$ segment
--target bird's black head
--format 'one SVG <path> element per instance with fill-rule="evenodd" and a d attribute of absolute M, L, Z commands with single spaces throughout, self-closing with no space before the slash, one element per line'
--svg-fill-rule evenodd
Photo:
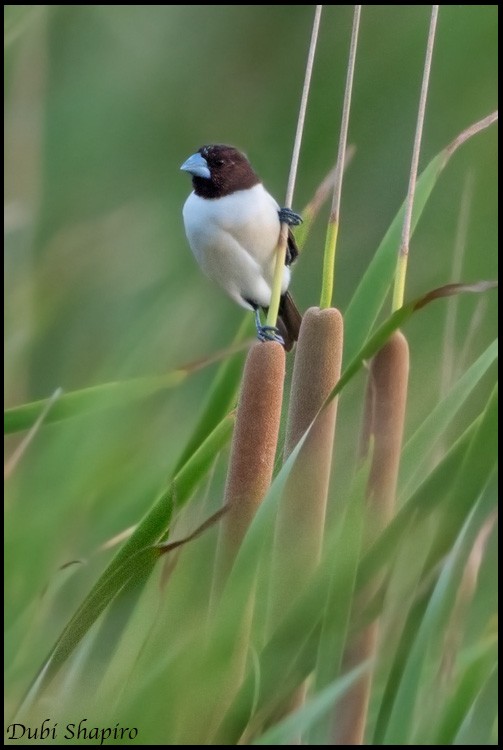
<path fill-rule="evenodd" d="M 254 172 L 246 156 L 237 149 L 227 145 L 218 144 L 203 146 L 182 165 L 181 169 L 192 174 L 192 181 L 195 193 L 201 197 L 210 198 L 217 198 L 226 196 L 240 190 L 248 189 L 259 183 L 260 179 Z"/>

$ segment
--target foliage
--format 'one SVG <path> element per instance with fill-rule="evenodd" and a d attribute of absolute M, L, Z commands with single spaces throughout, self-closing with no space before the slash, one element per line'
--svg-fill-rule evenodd
<path fill-rule="evenodd" d="M 386 310 L 407 176 L 428 15 L 425 6 L 364 6 L 350 132 L 357 153 L 345 177 L 335 301 L 345 314 L 346 342 L 336 446 L 323 559 L 306 584 L 291 592 L 283 619 L 271 632 L 266 625 L 270 558 L 276 507 L 300 447 L 281 465 L 244 541 L 220 602 L 211 595 L 218 522 L 184 545 L 167 552 L 166 543 L 185 538 L 221 507 L 231 432 L 243 358 L 238 344 L 250 330 L 248 321 L 198 274 L 183 237 L 179 210 L 189 187 L 177 170 L 184 157 L 204 142 L 227 141 L 243 147 L 272 191 L 282 196 L 313 6 L 6 6 L 6 433 L 26 429 L 44 414 L 10 470 L 6 486 L 6 645 L 7 719 L 35 726 L 48 716 L 61 727 L 86 717 L 89 726 L 138 726 L 138 744 L 290 744 L 298 737 L 329 741 L 332 707 L 363 671 L 375 669 L 367 744 L 495 744 L 496 702 L 496 530 L 496 291 L 439 300 L 413 313 L 428 290 L 453 282 L 492 279 L 496 274 L 495 134 L 491 128 L 461 147 L 446 164 L 445 146 L 467 126 L 494 109 L 496 74 L 496 6 L 442 6 L 429 99 L 406 306 L 389 319 Z M 396 518 L 367 545 L 363 495 L 369 466 L 355 468 L 365 363 L 399 325 L 407 335 L 411 353 L 408 411 Z M 333 162 L 342 89 L 351 17 L 346 7 L 325 6 L 294 207 L 306 204 Z M 293 290 L 302 308 L 318 301 L 325 213 L 312 227 L 294 275 Z M 341 660 L 345 642 L 378 612 L 382 622 L 376 663 L 347 674 Z M 470 171 L 475 183 L 460 279 L 451 277 L 460 201 Z M 233 659 L 241 641 L 253 590 L 253 614 L 243 681 L 233 679 Z M 292 690 L 310 675 L 306 705 L 287 717 L 283 710 Z M 381 584 L 363 612 L 353 618 L 357 596 L 377 573 Z M 441 392 L 441 362 L 448 354 L 456 364 L 446 392 Z M 443 338 L 446 308 L 456 306 L 455 337 Z M 65 392 L 43 412 L 45 400 L 60 386 Z M 10 434 L 5 443 L 10 457 L 21 437 Z"/>

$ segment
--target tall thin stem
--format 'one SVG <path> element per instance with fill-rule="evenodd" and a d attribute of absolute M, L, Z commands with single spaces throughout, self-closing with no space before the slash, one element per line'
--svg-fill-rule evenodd
<path fill-rule="evenodd" d="M 393 313 L 403 305 L 411 229 L 414 198 L 417 179 L 418 166 L 422 137 L 432 58 L 435 37 L 439 5 L 433 5 L 431 17 L 426 52 L 419 106 L 410 172 L 409 185 L 402 232 L 401 242 L 398 255 L 392 305 Z"/>
<path fill-rule="evenodd" d="M 322 5 L 317 5 L 316 7 L 304 81 L 296 132 L 285 201 L 285 207 L 291 207 L 295 184 L 308 99 L 321 16 Z M 287 223 L 282 223 L 276 251 L 276 259 L 273 282 L 271 300 L 267 317 L 267 326 L 276 326 L 280 301 L 288 233 L 288 227 Z"/>
<path fill-rule="evenodd" d="M 331 307 L 334 281 L 335 257 L 339 223 L 340 206 L 347 139 L 354 73 L 361 9 L 361 5 L 355 5 L 345 90 L 336 169 L 336 174 L 330 218 L 328 223 L 324 257 L 321 298 L 320 299 L 320 308 L 326 308 Z"/>

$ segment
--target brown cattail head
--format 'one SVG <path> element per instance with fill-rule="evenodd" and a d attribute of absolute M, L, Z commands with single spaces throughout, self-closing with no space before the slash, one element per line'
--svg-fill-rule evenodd
<path fill-rule="evenodd" d="M 224 498 L 227 511 L 223 517 L 219 536 L 210 607 L 215 608 L 244 536 L 261 502 L 269 489 L 273 473 L 280 423 L 285 370 L 285 350 L 281 344 L 270 341 L 255 343 L 249 351 L 245 365 L 232 444 Z M 217 730 L 219 723 L 226 712 L 244 675 L 249 646 L 250 633 L 254 611 L 255 585 L 253 581 L 248 594 L 246 604 L 236 615 L 235 631 L 225 646 L 228 650 L 226 655 L 221 654 L 223 671 L 218 689 L 218 705 L 210 703 L 213 709 L 200 724 L 204 727 L 204 737 L 200 740 L 207 743 Z"/>
<path fill-rule="evenodd" d="M 341 313 L 335 308 L 320 309 L 316 306 L 307 310 L 304 316 L 295 360 L 291 390 L 291 397 L 285 444 L 285 459 L 289 455 L 312 421 L 339 379 L 342 359 L 343 321 Z M 324 411 L 336 410 L 336 400 Z"/>
<path fill-rule="evenodd" d="M 372 448 L 372 460 L 367 492 L 370 527 L 366 535 L 368 543 L 382 530 L 391 519 L 394 508 L 404 424 L 409 370 L 409 350 L 407 340 L 400 331 L 395 331 L 370 364 L 365 403 L 361 445 L 364 456 Z M 348 691 L 336 707 L 334 718 L 333 745 L 363 745 L 372 677 L 368 672 Z M 351 640 L 344 655 L 344 670 L 347 671 L 376 655 L 378 640 L 378 622 L 373 622 Z M 358 603 L 360 609 L 369 601 L 379 584 L 377 580 L 364 593 Z"/>
<path fill-rule="evenodd" d="M 269 628 L 273 628 L 286 609 L 293 592 L 306 583 L 319 561 L 322 544 L 337 407 L 336 398 L 317 417 L 303 445 L 288 479 L 278 512 L 273 553 L 269 609 Z M 286 460 L 313 421 L 340 378 L 343 342 L 343 320 L 339 311 L 332 308 L 322 309 L 313 306 L 305 313 L 301 325 L 294 366 L 284 452 Z M 280 708 L 280 715 L 291 713 L 304 703 L 307 686 L 303 682 Z M 302 744 L 299 737 L 290 744 Z"/>
<path fill-rule="evenodd" d="M 245 365 L 225 491 L 225 502 L 230 507 L 223 520 L 219 542 L 217 577 L 225 576 L 237 552 L 248 527 L 271 482 L 273 472 L 280 422 L 285 370 L 285 351 L 278 342 L 257 342 L 251 347 Z"/>
<path fill-rule="evenodd" d="M 409 368 L 409 348 L 405 336 L 397 329 L 372 360 L 369 375 L 369 387 L 372 391 L 372 397 L 367 400 L 366 407 L 371 410 L 363 420 L 371 424 L 371 433 L 374 437 L 372 462 L 368 487 L 368 501 L 371 514 L 378 522 L 380 529 L 388 523 L 393 513 L 398 476 L 405 415 Z"/>
<path fill-rule="evenodd" d="M 270 614 L 273 624 L 284 610 L 286 597 L 309 577 L 320 558 L 331 464 L 337 406 L 337 400 L 333 400 L 319 415 L 310 431 L 288 480 L 278 511 L 272 573 Z M 300 331 L 293 373 L 290 404 L 285 443 L 285 459 L 289 455 L 312 422 L 339 379 L 342 359 L 343 320 L 339 310 L 313 307 L 305 313 Z"/>

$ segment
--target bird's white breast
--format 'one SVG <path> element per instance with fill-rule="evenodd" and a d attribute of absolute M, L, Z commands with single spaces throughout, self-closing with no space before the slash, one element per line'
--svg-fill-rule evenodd
<path fill-rule="evenodd" d="M 242 304 L 242 297 L 251 299 L 264 306 L 269 304 L 276 248 L 280 229 L 277 203 L 260 183 L 249 189 L 239 191 L 221 198 L 212 199 L 202 198 L 192 192 L 184 205 L 183 214 L 186 232 L 192 251 L 205 273 L 216 281 L 237 301 Z M 289 272 L 286 268 L 284 288 L 288 285 Z"/>

